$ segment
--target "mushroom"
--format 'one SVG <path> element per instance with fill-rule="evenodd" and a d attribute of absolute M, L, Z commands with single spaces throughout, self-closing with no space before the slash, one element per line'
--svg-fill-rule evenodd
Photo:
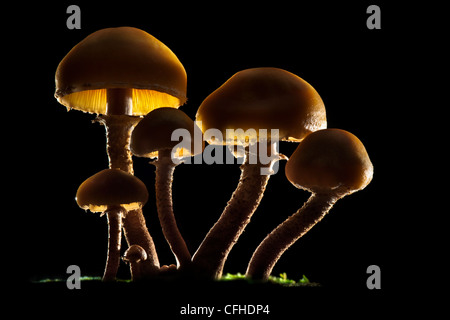
<path fill-rule="evenodd" d="M 309 133 L 326 127 L 326 113 L 322 99 L 312 86 L 296 75 L 278 68 L 253 68 L 238 72 L 204 100 L 197 111 L 196 120 L 205 135 L 205 139 L 211 144 L 223 144 L 231 147 L 240 146 L 245 152 L 239 183 L 225 209 L 215 225 L 211 228 L 193 257 L 193 266 L 206 276 L 216 278 L 221 276 L 225 262 L 230 251 L 249 222 L 262 197 L 275 162 L 282 158 L 273 151 L 267 164 L 258 160 L 253 162 L 249 152 L 253 143 L 258 144 L 258 148 L 268 144 L 275 150 L 278 139 L 290 141 L 300 141 Z M 242 129 L 240 134 L 222 140 L 207 136 L 206 131 L 213 128 L 220 131 L 225 137 L 228 129 Z M 272 129 L 278 129 L 278 136 L 271 137 Z M 267 130 L 266 138 L 260 134 L 261 130 Z"/>
<path fill-rule="evenodd" d="M 130 263 L 131 279 L 133 281 L 139 280 L 142 278 L 141 263 L 141 262 L 146 260 L 147 259 L 147 255 L 144 249 L 138 245 L 131 245 L 125 252 L 123 258 L 124 261 Z"/>
<path fill-rule="evenodd" d="M 58 66 L 55 77 L 56 87 L 55 98 L 69 110 L 72 109 L 104 115 L 96 119 L 105 126 L 107 139 L 107 152 L 109 160 L 109 168 L 118 168 L 133 174 L 132 158 L 129 148 L 129 142 L 132 129 L 141 118 L 139 117 L 158 107 L 178 107 L 186 102 L 186 73 L 184 67 L 173 52 L 159 40 L 142 30 L 130 27 L 102 29 L 91 34 L 71 49 Z M 137 244 L 144 248 L 148 255 L 147 261 L 151 270 L 160 267 L 153 241 L 146 227 L 143 212 L 139 209 L 128 213 L 124 221 L 124 232 L 129 245 Z"/>
<path fill-rule="evenodd" d="M 176 274 L 178 268 L 175 264 L 171 264 L 169 265 L 165 265 L 161 266 L 160 271 L 160 275 L 169 276 Z"/>
<path fill-rule="evenodd" d="M 131 150 L 133 154 L 140 157 L 157 158 L 157 160 L 149 163 L 156 165 L 155 184 L 156 200 L 158 215 L 163 233 L 176 259 L 178 268 L 187 265 L 191 260 L 191 255 L 183 238 L 177 226 L 173 210 L 172 194 L 173 171 L 180 161 L 178 159 L 193 156 L 202 152 L 204 145 L 203 139 L 196 139 L 201 141 L 201 145 L 197 147 L 194 142 L 194 137 L 202 137 L 201 130 L 195 125 L 194 121 L 190 118 L 182 111 L 178 109 L 168 108 L 160 108 L 151 112 L 137 125 L 133 131 L 131 139 Z M 172 139 L 172 135 L 178 128 L 186 131 L 182 145 L 185 147 L 180 147 L 180 143 Z M 176 164 L 172 159 L 177 159 Z"/>
<path fill-rule="evenodd" d="M 354 135 L 346 131 L 338 129 L 325 129 L 310 134 L 301 142 L 288 161 L 285 168 L 285 172 L 288 179 L 294 186 L 311 192 L 312 194 L 306 203 L 294 214 L 272 231 L 261 243 L 255 251 L 248 265 L 246 275 L 255 279 L 268 279 L 274 266 L 284 252 L 301 237 L 306 233 L 326 215 L 337 200 L 356 191 L 364 189 L 371 181 L 373 174 L 373 166 L 362 142 Z"/>
<path fill-rule="evenodd" d="M 126 217 L 128 211 L 140 208 L 147 202 L 148 196 L 147 190 L 143 182 L 136 177 L 119 169 L 105 169 L 95 174 L 84 181 L 77 190 L 76 197 L 77 204 L 83 209 L 93 212 L 101 212 L 101 216 L 106 213 L 108 221 L 108 252 L 106 265 L 103 277 L 103 281 L 111 281 L 115 279 L 119 265 L 120 259 L 122 219 Z"/>

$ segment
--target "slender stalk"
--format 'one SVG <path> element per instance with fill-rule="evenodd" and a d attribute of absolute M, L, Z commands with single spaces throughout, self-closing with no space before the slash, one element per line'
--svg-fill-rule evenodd
<path fill-rule="evenodd" d="M 115 206 L 107 209 L 106 213 L 108 221 L 108 251 L 106 264 L 102 281 L 114 281 L 119 267 L 120 259 L 121 238 L 122 222 L 122 218 L 126 213 L 125 209 L 119 206 Z"/>
<path fill-rule="evenodd" d="M 177 225 L 173 210 L 172 193 L 172 189 L 173 173 L 176 166 L 171 159 L 171 149 L 165 149 L 158 152 L 158 160 L 152 162 L 156 167 L 155 189 L 156 195 L 156 200 L 158 215 L 162 229 L 164 235 L 176 259 L 178 268 L 185 266 L 191 262 L 191 255 Z"/>
<path fill-rule="evenodd" d="M 275 160 L 271 160 L 269 164 L 264 165 L 259 163 L 251 165 L 247 154 L 244 162 L 241 166 L 241 175 L 238 185 L 231 198 L 219 219 L 210 230 L 194 255 L 192 262 L 194 268 L 204 276 L 215 278 L 220 278 L 222 274 L 224 265 L 229 253 L 249 222 L 253 214 L 257 208 L 261 200 L 270 176 L 261 174 L 261 168 L 265 167 L 270 168 Z"/>
<path fill-rule="evenodd" d="M 321 194 L 313 193 L 308 200 L 300 209 L 281 224 L 268 235 L 260 244 L 255 251 L 248 265 L 246 275 L 252 278 L 257 279 L 267 280 L 271 273 L 273 268 L 283 253 L 300 238 L 305 234 L 327 214 L 333 205 L 341 196 L 334 193 L 325 193 Z"/>
<path fill-rule="evenodd" d="M 140 120 L 140 117 L 135 117 L 123 115 L 104 115 L 99 117 L 98 118 L 99 122 L 105 126 L 107 144 L 106 149 L 109 162 L 109 168 L 114 168 L 122 170 L 134 175 L 132 156 L 129 146 L 130 145 L 131 133 L 134 128 Z"/>

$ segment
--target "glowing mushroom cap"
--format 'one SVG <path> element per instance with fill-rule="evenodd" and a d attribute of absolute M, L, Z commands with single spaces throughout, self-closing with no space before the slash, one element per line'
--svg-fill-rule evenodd
<path fill-rule="evenodd" d="M 336 129 L 325 129 L 310 134 L 302 141 L 289 159 L 284 170 L 289 181 L 297 187 L 308 190 L 312 192 L 327 192 L 338 189 L 343 191 L 347 194 L 363 189 L 370 183 L 373 175 L 373 167 L 366 150 L 361 141 L 353 134 L 344 130 Z"/>
<path fill-rule="evenodd" d="M 92 33 L 74 47 L 59 64 L 55 75 L 56 89 L 55 96 L 59 102 L 67 107 L 91 113 L 105 114 L 106 108 L 106 89 L 119 88 L 125 88 L 132 89 L 132 115 L 144 115 L 157 107 L 178 107 L 186 102 L 186 89 L 187 79 L 185 69 L 174 53 L 167 46 L 151 35 L 142 30 L 131 27 L 120 27 L 103 29 Z"/>
<path fill-rule="evenodd" d="M 186 148 L 178 148 L 175 152 L 174 157 L 179 158 L 193 156 L 203 151 L 204 145 L 201 131 L 191 118 L 182 111 L 178 109 L 168 108 L 160 108 L 151 112 L 141 120 L 132 132 L 130 148 L 133 154 L 137 156 L 144 157 L 153 158 L 158 156 L 158 151 L 165 149 L 172 149 L 181 143 L 177 140 L 172 141 L 172 133 L 177 129 L 185 129 L 187 134 L 183 136 L 183 144 L 186 143 Z M 194 143 L 195 137 L 202 143 L 201 147 L 196 147 Z"/>
<path fill-rule="evenodd" d="M 234 141 L 229 141 L 225 144 L 234 144 L 246 140 L 256 140 L 260 129 L 267 129 L 267 136 L 270 141 L 270 129 L 279 129 L 279 140 L 300 141 L 309 133 L 326 127 L 326 112 L 322 99 L 314 88 L 308 83 L 296 75 L 284 70 L 276 68 L 253 68 L 241 71 L 235 74 L 220 87 L 208 96 L 199 107 L 196 117 L 196 121 L 201 123 L 201 127 L 203 132 L 211 128 L 219 129 L 225 139 L 227 129 L 241 129 L 245 132 L 249 129 L 255 129 L 257 136 L 246 135 L 247 139 L 238 136 Z M 222 141 L 207 141 L 211 143 L 222 144 Z"/>
<path fill-rule="evenodd" d="M 127 211 L 139 208 L 147 202 L 148 196 L 148 192 L 144 183 L 136 177 L 124 171 L 117 169 L 105 169 L 95 174 L 84 181 L 78 189 L 76 196 L 77 203 L 82 209 L 89 210 L 93 212 L 102 212 L 106 211 L 108 206 L 123 206 Z"/>

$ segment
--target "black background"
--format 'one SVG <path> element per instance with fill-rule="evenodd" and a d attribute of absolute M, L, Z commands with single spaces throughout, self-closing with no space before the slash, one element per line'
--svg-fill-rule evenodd
<path fill-rule="evenodd" d="M 91 122 L 96 116 L 76 111 L 68 111 L 54 99 L 54 74 L 59 62 L 72 47 L 92 32 L 106 27 L 131 26 L 145 30 L 166 44 L 180 59 L 188 74 L 188 101 L 181 109 L 193 118 L 202 100 L 235 73 L 246 68 L 268 66 L 282 68 L 299 75 L 316 88 L 325 103 L 329 128 L 341 128 L 354 133 L 364 143 L 374 165 L 374 178 L 366 189 L 340 200 L 326 218 L 284 254 L 274 269 L 274 275 L 285 271 L 290 278 L 299 279 L 304 275 L 323 286 L 315 295 L 319 298 L 329 290 L 336 290 L 336 295 L 329 293 L 330 300 L 350 292 L 351 298 L 341 305 L 351 308 L 350 300 L 357 297 L 371 307 L 401 290 L 402 275 L 409 247 L 401 221 L 406 212 L 402 211 L 402 155 L 406 150 L 400 101 L 404 94 L 402 85 L 408 62 L 403 47 L 412 31 L 398 20 L 405 13 L 384 1 L 375 1 L 382 11 L 382 30 L 368 30 L 366 25 L 368 1 L 327 3 L 279 2 L 181 4 L 176 3 L 156 4 L 152 2 L 71 3 L 63 1 L 44 8 L 37 4 L 27 7 L 26 28 L 14 30 L 10 53 L 17 58 L 21 54 L 14 77 L 17 98 L 24 111 L 16 118 L 28 140 L 13 143 L 13 153 L 19 155 L 19 178 L 13 186 L 16 208 L 24 235 L 9 243 L 19 243 L 27 254 L 21 254 L 22 278 L 29 281 L 47 278 L 67 278 L 66 269 L 71 264 L 79 265 L 82 275 L 101 276 L 106 258 L 107 238 L 106 219 L 79 209 L 74 199 L 79 184 L 93 174 L 107 167 L 104 127 Z M 211 226 L 216 221 L 238 182 L 240 171 L 238 165 L 183 165 L 176 167 L 173 188 L 174 208 L 179 227 L 193 253 Z M 281 162 L 279 172 L 270 179 L 263 199 L 251 222 L 228 258 L 224 272 L 244 272 L 254 249 L 267 234 L 302 205 L 310 194 L 292 186 L 283 175 L 285 162 Z M 152 197 L 143 209 L 148 227 L 156 245 L 161 263 L 168 264 L 175 262 L 160 230 Z M 135 175 L 145 182 L 151 196 L 154 189 L 154 167 L 145 159 L 135 158 Z M 373 263 L 381 268 L 381 290 L 376 292 L 366 289 L 367 267 Z M 81 30 L 68 30 L 66 9 L 72 3 L 81 7 Z M 280 152 L 289 156 L 297 145 L 292 143 L 281 143 Z M 46 299 L 49 290 L 32 289 L 32 299 Z M 122 263 L 118 277 L 129 278 L 127 267 Z M 94 293 L 81 289 L 77 297 L 92 297 Z M 188 295 L 179 299 L 178 304 L 191 303 Z M 63 286 L 55 290 L 67 296 L 69 290 Z M 221 292 L 211 292 L 227 303 Z M 288 290 L 276 294 L 292 296 Z"/>

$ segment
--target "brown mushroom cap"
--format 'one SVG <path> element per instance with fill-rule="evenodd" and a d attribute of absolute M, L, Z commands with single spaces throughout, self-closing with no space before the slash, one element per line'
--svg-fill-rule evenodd
<path fill-rule="evenodd" d="M 158 150 L 171 149 L 180 143 L 180 141 L 172 141 L 171 138 L 173 132 L 177 129 L 186 129 L 189 133 L 189 141 L 182 141 L 190 144 L 190 150 L 185 148 L 179 149 L 175 152 L 175 157 L 186 157 L 193 156 L 203 151 L 204 143 L 201 131 L 191 118 L 182 111 L 178 109 L 168 108 L 160 108 L 151 112 L 141 120 L 132 132 L 130 148 L 133 154 L 137 156 L 144 157 L 153 158 L 158 156 Z M 194 137 L 200 136 L 202 147 L 195 151 L 194 144 Z"/>
<path fill-rule="evenodd" d="M 185 69 L 176 56 L 171 50 L 156 38 L 142 30 L 130 27 L 121 27 L 103 29 L 93 33 L 76 45 L 64 58 L 60 63 L 57 69 L 55 78 L 56 88 L 55 96 L 59 102 L 67 107 L 91 113 L 105 114 L 106 108 L 106 89 L 117 88 L 127 88 L 132 89 L 132 115 L 145 115 L 153 109 L 160 107 L 178 107 L 186 102 L 186 85 L 187 81 Z"/>
<path fill-rule="evenodd" d="M 124 171 L 117 169 L 105 169 L 95 174 L 84 181 L 78 189 L 76 196 L 77 203 L 82 209 L 89 210 L 93 212 L 105 212 L 108 206 L 123 206 L 127 211 L 135 209 L 140 207 L 146 203 L 148 198 L 148 192 L 144 183 L 136 177 Z"/>
<path fill-rule="evenodd" d="M 147 258 L 147 254 L 143 248 L 141 246 L 137 245 L 131 245 L 125 252 L 123 258 L 125 261 L 135 263 L 133 262 L 145 261 Z"/>
<path fill-rule="evenodd" d="M 284 170 L 289 181 L 297 187 L 308 190 L 312 192 L 327 192 L 338 188 L 345 190 L 349 193 L 362 189 L 370 183 L 373 175 L 373 167 L 366 150 L 361 141 L 354 135 L 344 130 L 336 129 L 325 129 L 310 134 L 302 141 L 289 159 Z"/>
<path fill-rule="evenodd" d="M 208 96 L 199 107 L 196 117 L 197 122 L 202 121 L 202 131 L 212 128 L 220 130 L 226 139 L 226 129 L 255 129 L 258 135 L 259 129 L 267 129 L 268 140 L 270 137 L 270 129 L 279 129 L 279 140 L 300 141 L 309 133 L 326 127 L 326 114 L 323 102 L 316 90 L 308 83 L 296 75 L 284 70 L 276 68 L 254 68 L 241 71 L 234 75 L 220 87 Z M 211 143 L 224 143 L 221 141 L 207 141 Z M 247 137 L 251 140 L 259 137 Z M 230 141 L 231 145 L 237 141 Z"/>

